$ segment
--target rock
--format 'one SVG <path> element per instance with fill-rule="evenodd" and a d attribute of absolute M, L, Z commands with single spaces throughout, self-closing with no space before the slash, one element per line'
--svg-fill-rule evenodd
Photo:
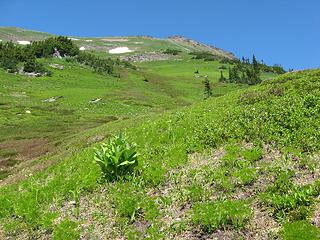
<path fill-rule="evenodd" d="M 34 77 L 39 77 L 43 75 L 40 73 L 33 72 L 29 73 L 30 72 L 24 72 L 23 75 Z"/>
<path fill-rule="evenodd" d="M 124 56 L 120 57 L 120 61 L 121 60 L 132 62 L 144 62 L 155 61 L 164 60 L 168 60 L 172 57 L 171 56 L 166 54 L 154 52 L 151 53 L 141 54 L 132 55 L 128 56 Z"/>
<path fill-rule="evenodd" d="M 96 103 L 101 101 L 103 99 L 101 98 L 95 98 L 97 99 L 90 100 L 89 103 Z"/>
<path fill-rule="evenodd" d="M 62 58 L 60 53 L 57 48 L 54 48 L 55 53 L 54 51 L 53 56 L 54 57 L 62 59 L 60 58 Z"/>
<path fill-rule="evenodd" d="M 48 103 L 54 102 L 59 99 L 62 98 L 63 98 L 63 96 L 60 96 L 56 97 L 52 97 L 41 101 L 44 102 L 50 102 Z"/>
<path fill-rule="evenodd" d="M 55 69 L 63 70 L 64 68 L 64 66 L 57 64 L 49 64 L 49 66 Z"/>

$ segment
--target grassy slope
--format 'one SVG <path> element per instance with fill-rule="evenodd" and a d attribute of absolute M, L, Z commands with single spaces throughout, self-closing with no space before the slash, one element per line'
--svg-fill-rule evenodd
<path fill-rule="evenodd" d="M 129 181 L 120 181 L 116 183 L 98 183 L 99 169 L 92 161 L 94 147 L 89 147 L 77 152 L 77 147 L 70 147 L 71 156 L 66 157 L 57 164 L 18 183 L 1 188 L 0 205 L 0 215 L 4 233 L 12 237 L 41 236 L 54 237 L 58 239 L 77 239 L 81 235 L 86 238 L 117 238 L 124 236 L 130 239 L 148 238 L 153 239 L 169 238 L 174 239 L 197 239 L 201 237 L 260 239 L 282 237 L 286 239 L 319 239 L 319 230 L 310 223 L 318 224 L 319 208 L 318 197 L 320 192 L 318 155 L 319 149 L 319 109 L 320 69 L 287 74 L 259 86 L 203 102 L 175 113 L 167 113 L 160 117 L 146 117 L 114 122 L 88 131 L 92 133 L 115 133 L 127 127 L 126 133 L 130 139 L 138 144 L 140 155 L 137 175 Z"/>
<path fill-rule="evenodd" d="M 0 39 L 4 41 L 10 41 L 8 40 L 16 41 L 20 40 L 25 41 L 37 41 L 42 40 L 51 36 L 53 35 L 47 33 L 34 31 L 27 30 L 19 28 L 11 27 L 0 27 Z"/>
<path fill-rule="evenodd" d="M 55 150 L 59 146 L 64 144 L 73 138 L 73 134 L 86 129 L 93 128 L 108 122 L 143 115 L 171 110 L 203 100 L 203 88 L 202 79 L 194 78 L 194 69 L 199 69 L 203 75 L 209 75 L 211 81 L 215 84 L 213 89 L 216 97 L 245 86 L 218 83 L 219 72 L 218 68 L 221 64 L 217 62 L 207 62 L 185 58 L 182 62 L 173 60 L 168 61 L 139 64 L 139 70 L 118 69 L 122 78 L 99 75 L 86 68 L 61 60 L 53 59 L 41 61 L 53 72 L 53 77 L 43 77 L 35 78 L 10 74 L 0 71 L 0 82 L 3 87 L 0 92 L 1 96 L 0 105 L 0 149 L 0 164 L 2 168 L 0 172 L 0 179 L 5 177 L 11 172 L 14 165 Z M 53 63 L 64 66 L 63 70 L 52 69 L 48 66 Z M 50 97 L 63 97 L 52 103 L 42 102 Z M 103 99 L 95 104 L 89 103 L 89 101 L 98 98 Z"/>
<path fill-rule="evenodd" d="M 150 37 L 140 36 L 132 36 L 130 37 L 94 37 L 89 38 L 77 37 L 73 37 L 75 43 L 80 47 L 84 47 L 91 50 L 96 54 L 103 57 L 108 56 L 114 57 L 118 57 L 120 55 L 113 55 L 108 53 L 108 50 L 118 47 L 128 47 L 135 52 L 124 54 L 122 55 L 128 55 L 135 54 L 160 52 L 168 48 L 180 50 L 185 53 L 196 51 L 212 51 L 212 49 L 208 47 L 200 45 L 194 45 L 187 42 L 177 42 L 170 39 L 163 39 Z M 34 31 L 11 27 L 0 27 L 0 40 L 17 42 L 18 41 L 36 41 L 44 39 L 55 35 L 46 33 Z M 223 56 L 230 56 L 222 50 L 218 50 L 216 54 Z"/>

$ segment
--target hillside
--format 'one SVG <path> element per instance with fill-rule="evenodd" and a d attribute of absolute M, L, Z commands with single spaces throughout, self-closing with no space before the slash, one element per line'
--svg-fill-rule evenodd
<path fill-rule="evenodd" d="M 157 60 L 162 59 L 166 60 L 168 56 L 160 55 L 155 55 L 155 53 L 168 48 L 176 49 L 186 53 L 197 51 L 207 51 L 219 56 L 235 59 L 233 54 L 218 48 L 206 45 L 193 40 L 178 36 L 170 37 L 167 39 L 162 39 L 146 36 L 116 37 L 103 37 L 85 38 L 70 36 L 71 39 L 80 47 L 86 50 L 102 53 L 109 53 L 111 49 L 127 47 L 130 52 L 126 55 L 132 55 L 150 53 L 154 53 L 150 56 Z M 43 40 L 54 35 L 45 33 L 17 28 L 4 27 L 0 27 L 0 40 L 5 41 L 11 41 L 15 42 L 22 41 L 30 41 L 28 42 Z"/>
<path fill-rule="evenodd" d="M 102 134 L 117 132 L 125 127 L 128 138 L 137 143 L 139 154 L 138 174 L 133 179 L 109 183 L 96 182 L 100 175 L 98 166 L 92 162 L 95 144 L 80 150 L 76 147 L 72 147 L 68 150 L 73 153 L 43 172 L 37 173 L 19 183 L 6 186 L 1 189 L 0 203 L 1 223 L 5 234 L 14 238 L 23 238 L 29 236 L 45 238 L 53 236 L 57 239 L 95 238 L 99 239 L 124 237 L 131 239 L 143 238 L 156 239 L 168 238 L 173 239 L 210 239 L 214 237 L 224 239 L 272 239 L 276 238 L 295 239 L 318 239 L 320 231 L 314 226 L 319 226 L 319 208 L 318 197 L 320 192 L 318 155 L 319 149 L 319 96 L 320 70 L 314 70 L 287 74 L 253 88 L 211 99 L 175 113 L 170 113 L 157 117 L 137 118 L 100 127 L 89 131 Z"/>
<path fill-rule="evenodd" d="M 147 37 L 108 37 L 94 38 L 62 37 L 54 38 L 49 34 L 14 28 L 0 28 L 0 38 L 6 44 L 0 44 L 0 239 L 286 239 L 319 239 L 320 216 L 319 145 L 320 134 L 319 109 L 320 69 L 281 74 L 283 70 L 280 66 L 268 66 L 259 62 L 255 58 L 239 60 L 226 51 L 179 36 L 162 39 Z M 98 157 L 116 161 L 117 166 L 111 171 L 110 163 L 104 167 L 97 161 Z M 46 70 L 43 74 L 26 71 L 28 65 Z M 56 46 L 69 54 L 55 58 Z M 40 43 L 18 45 L 20 41 L 45 40 Z M 5 67 L 14 58 L 18 59 L 13 69 Z M 107 158 L 107 150 L 118 152 L 114 156 Z M 129 160 L 119 163 L 119 156 Z"/>

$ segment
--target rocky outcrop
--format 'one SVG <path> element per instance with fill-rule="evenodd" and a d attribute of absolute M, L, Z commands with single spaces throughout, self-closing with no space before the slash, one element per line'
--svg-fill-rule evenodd
<path fill-rule="evenodd" d="M 187 48 L 190 48 L 194 50 L 195 51 L 204 51 L 209 52 L 215 55 L 224 57 L 230 59 L 236 59 L 235 55 L 232 53 L 216 47 L 215 46 L 207 45 L 185 37 L 181 36 L 172 36 L 168 38 L 170 41 L 174 42 L 179 45 L 184 46 Z"/>

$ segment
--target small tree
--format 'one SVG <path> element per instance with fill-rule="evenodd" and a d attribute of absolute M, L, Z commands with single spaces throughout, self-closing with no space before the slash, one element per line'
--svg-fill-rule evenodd
<path fill-rule="evenodd" d="M 258 60 L 257 62 L 256 58 L 254 54 L 253 57 L 252 63 L 253 69 L 258 76 L 260 70 Z"/>
<path fill-rule="evenodd" d="M 220 77 L 219 81 L 222 82 L 224 82 L 226 79 L 223 74 L 223 71 L 220 71 Z"/>
<path fill-rule="evenodd" d="M 204 98 L 206 99 L 212 96 L 212 89 L 209 79 L 206 77 L 204 81 L 204 96 L 205 94 Z"/>

